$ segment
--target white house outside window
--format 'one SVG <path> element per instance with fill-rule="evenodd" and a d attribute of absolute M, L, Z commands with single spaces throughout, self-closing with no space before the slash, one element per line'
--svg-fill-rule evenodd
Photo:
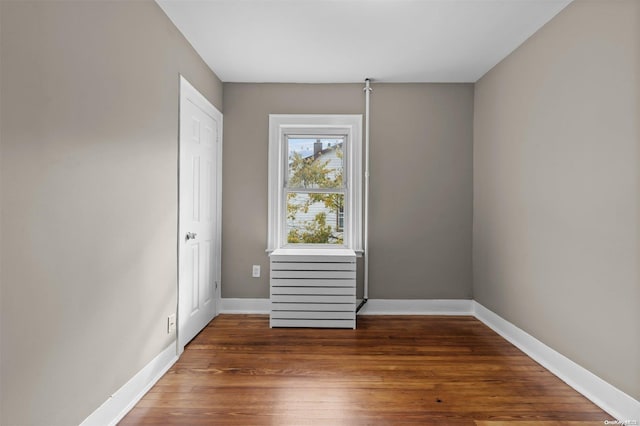
<path fill-rule="evenodd" d="M 282 247 L 293 248 L 348 248 L 358 251 L 362 250 L 362 191 L 361 164 L 362 150 L 361 133 L 362 119 L 360 115 L 270 115 L 269 162 L 269 219 L 268 252 Z"/>

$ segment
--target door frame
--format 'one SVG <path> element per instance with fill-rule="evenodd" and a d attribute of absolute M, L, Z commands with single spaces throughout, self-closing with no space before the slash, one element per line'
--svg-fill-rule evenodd
<path fill-rule="evenodd" d="M 179 79 L 178 142 L 177 181 L 177 237 L 176 241 L 177 259 L 176 312 L 176 353 L 178 357 L 184 350 L 184 346 L 180 344 L 180 330 L 181 326 L 179 318 L 180 300 L 180 270 L 181 262 L 180 251 L 181 239 L 185 232 L 182 228 L 181 220 L 180 191 L 181 163 L 181 147 L 182 111 L 184 102 L 192 102 L 216 119 L 219 123 L 216 141 L 216 195 L 216 208 L 214 213 L 216 218 L 215 240 L 216 254 L 214 261 L 217 265 L 216 270 L 214 291 L 215 317 L 219 314 L 221 291 L 221 249 L 222 195 L 222 159 L 223 137 L 223 114 L 182 75 L 180 73 Z"/>

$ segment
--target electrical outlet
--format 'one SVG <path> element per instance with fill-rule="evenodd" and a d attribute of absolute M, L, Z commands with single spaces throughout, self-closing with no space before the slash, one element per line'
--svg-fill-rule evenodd
<path fill-rule="evenodd" d="M 252 268 L 252 277 L 257 278 L 255 277 L 260 277 L 261 269 L 260 265 L 253 265 Z"/>
<path fill-rule="evenodd" d="M 176 315 L 174 314 L 172 314 L 168 316 L 167 321 L 167 333 L 169 334 L 175 331 L 176 329 Z"/>

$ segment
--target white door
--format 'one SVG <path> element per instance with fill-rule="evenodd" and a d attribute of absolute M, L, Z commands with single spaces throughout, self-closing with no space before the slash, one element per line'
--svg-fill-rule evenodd
<path fill-rule="evenodd" d="M 178 344 L 179 351 L 215 317 L 220 274 L 220 197 L 222 114 L 211 105 L 198 91 L 181 76 L 180 119 L 179 209 L 178 242 L 179 246 L 178 297 Z"/>

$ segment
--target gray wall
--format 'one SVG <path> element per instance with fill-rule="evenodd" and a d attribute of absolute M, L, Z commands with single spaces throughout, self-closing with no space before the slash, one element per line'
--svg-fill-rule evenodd
<path fill-rule="evenodd" d="M 474 150 L 474 299 L 636 399 L 640 399 L 640 354 L 639 205 L 640 29 L 640 1 L 584 1 L 574 2 L 478 82 L 475 91 Z"/>
<path fill-rule="evenodd" d="M 2 296 L 1 315 L 1 425 L 77 425 L 176 338 L 166 332 L 166 316 L 176 311 L 177 140 L 178 128 L 179 72 L 185 76 L 221 109 L 222 85 L 154 2 L 17 2 L 1 1 L 1 172 L 2 238 L 0 247 Z"/>
<path fill-rule="evenodd" d="M 372 100 L 371 153 L 371 176 L 370 297 L 398 299 L 471 298 L 472 152 L 473 84 L 374 84 Z M 272 113 L 311 114 L 363 114 L 364 96 L 361 84 L 250 84 L 224 83 L 225 131 L 223 182 L 223 226 L 222 297 L 269 297 L 268 274 L 268 257 L 265 253 L 267 230 L 268 115 Z M 260 279 L 250 277 L 252 264 L 261 264 L 264 271 Z"/>

